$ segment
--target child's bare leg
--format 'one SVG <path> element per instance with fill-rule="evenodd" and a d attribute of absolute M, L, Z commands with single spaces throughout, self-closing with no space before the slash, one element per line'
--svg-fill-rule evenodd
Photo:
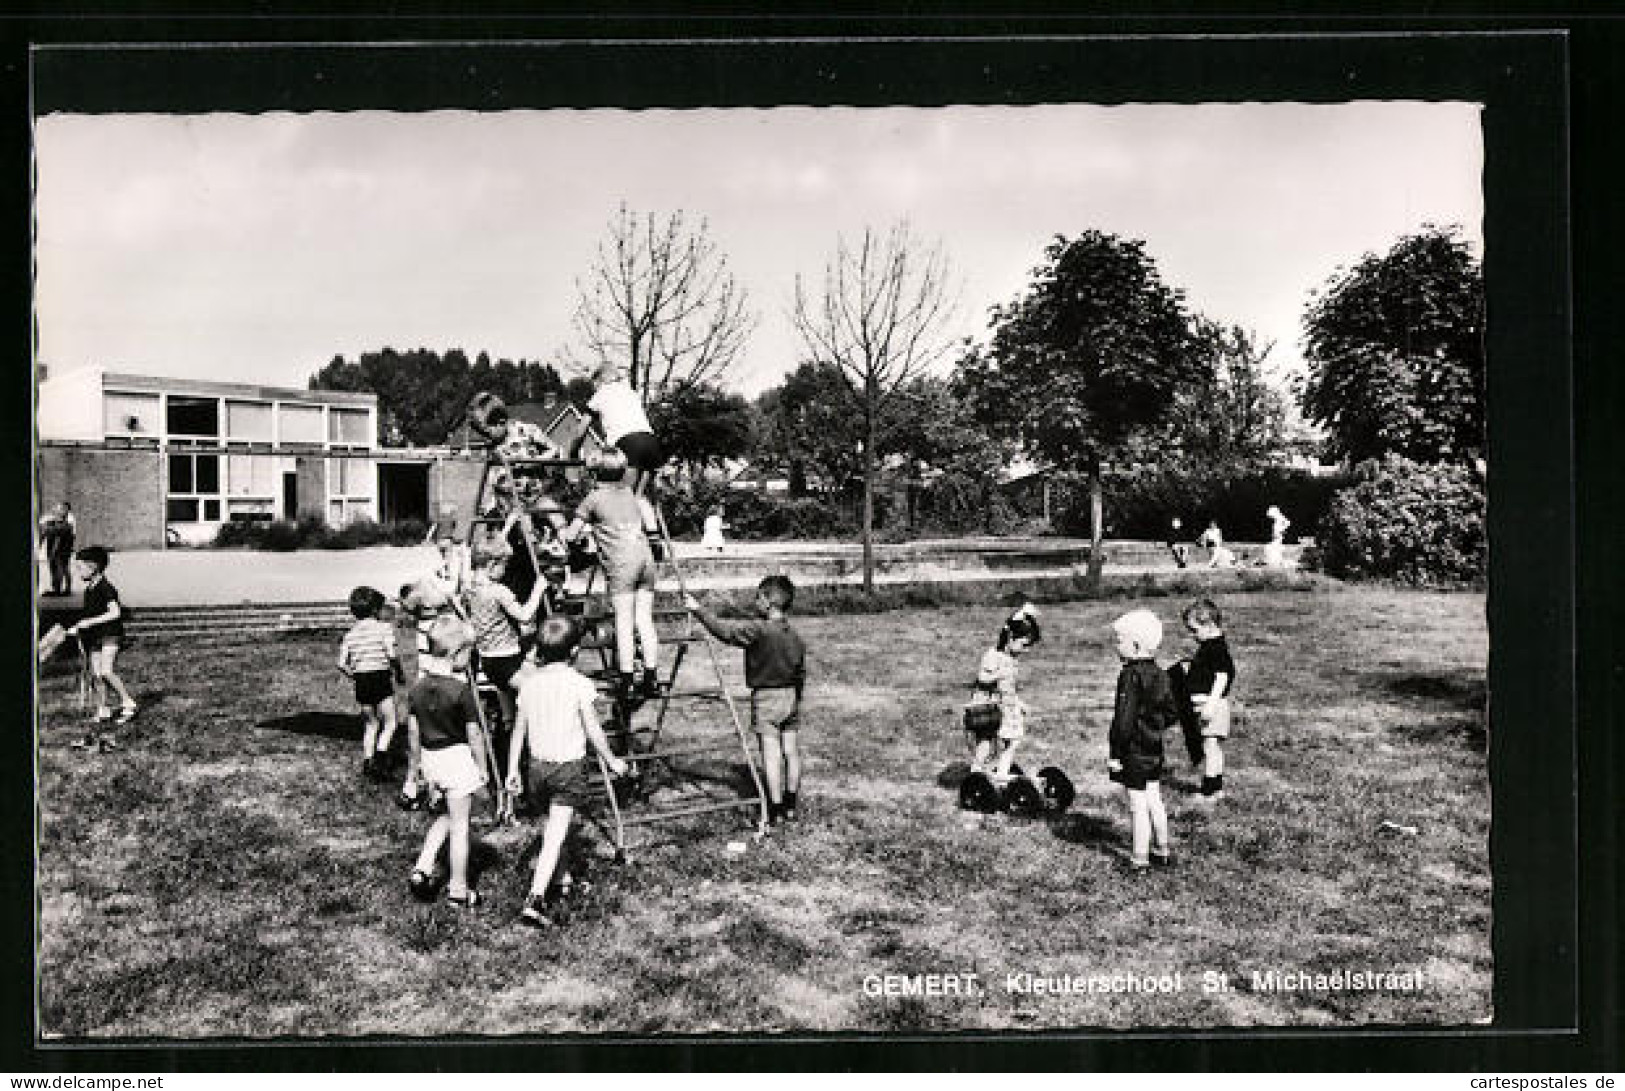
<path fill-rule="evenodd" d="M 986 769 L 992 753 L 993 743 L 989 738 L 971 736 L 973 750 L 973 756 L 972 767 L 973 771 L 981 771 Z"/>
<path fill-rule="evenodd" d="M 1014 763 L 1014 757 L 1019 741 L 1015 739 L 1001 739 L 1000 744 L 1002 748 L 998 763 L 997 772 L 1001 777 L 1010 775 L 1010 771 Z"/>
<path fill-rule="evenodd" d="M 1170 852 L 1170 846 L 1168 820 L 1160 790 L 1160 781 L 1149 781 L 1144 794 L 1146 798 L 1150 831 L 1150 851 L 1160 857 L 1167 857 Z"/>
<path fill-rule="evenodd" d="M 560 861 L 573 816 L 573 807 L 554 802 L 549 805 L 548 816 L 543 835 L 543 844 L 536 862 L 530 894 L 544 897 Z"/>
<path fill-rule="evenodd" d="M 451 820 L 447 814 L 436 817 L 426 834 L 421 851 L 413 869 L 427 875 L 433 876 L 440 852 L 445 845 L 451 829 Z M 448 811 L 451 804 L 448 800 Z"/>
<path fill-rule="evenodd" d="M 784 790 L 787 795 L 794 796 L 799 792 L 802 770 L 798 731 L 781 731 L 781 737 L 785 768 Z"/>
<path fill-rule="evenodd" d="M 1222 776 L 1224 772 L 1224 761 L 1221 738 L 1209 736 L 1203 739 L 1203 749 L 1204 757 L 1203 770 L 1204 776 L 1213 777 Z"/>
<path fill-rule="evenodd" d="M 468 890 L 468 865 L 470 852 L 469 835 L 469 822 L 473 796 L 467 793 L 447 797 L 448 841 L 450 872 L 448 894 L 460 896 Z"/>
<path fill-rule="evenodd" d="M 623 675 L 633 672 L 636 651 L 636 592 L 615 593 L 611 597 L 615 629 L 617 668 Z"/>
<path fill-rule="evenodd" d="M 396 714 L 395 701 L 393 697 L 385 697 L 377 707 L 381 722 L 381 726 L 376 743 L 376 749 L 381 752 L 388 751 L 391 745 L 396 727 Z"/>
<path fill-rule="evenodd" d="M 102 673 L 107 686 L 118 694 L 122 705 L 126 707 L 133 707 L 135 703 L 128 690 L 114 669 L 119 648 L 117 644 L 107 644 L 102 650 Z"/>
<path fill-rule="evenodd" d="M 638 643 L 641 647 L 645 671 L 658 671 L 660 647 L 658 634 L 653 615 L 654 592 L 653 588 L 640 588 L 633 595 L 634 604 L 633 617 Z M 623 666 L 624 671 L 630 666 Z"/>
<path fill-rule="evenodd" d="M 766 781 L 769 800 L 775 807 L 782 803 L 784 770 L 783 749 L 780 736 L 776 734 L 759 733 L 758 737 L 761 749 L 763 770 Z"/>
<path fill-rule="evenodd" d="M 1149 862 L 1149 855 L 1152 827 L 1151 812 L 1147 789 L 1127 789 L 1131 821 L 1131 863 L 1136 866 L 1147 866 Z"/>
<path fill-rule="evenodd" d="M 372 706 L 363 706 L 362 714 L 364 723 L 362 746 L 364 758 L 369 760 L 374 756 L 378 731 L 378 724 L 375 711 Z"/>

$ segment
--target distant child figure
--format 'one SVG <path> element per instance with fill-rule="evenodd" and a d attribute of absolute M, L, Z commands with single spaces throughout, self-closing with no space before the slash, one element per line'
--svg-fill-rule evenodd
<path fill-rule="evenodd" d="M 784 575 L 770 575 L 759 582 L 755 603 L 761 621 L 725 621 L 703 607 L 692 595 L 684 596 L 684 606 L 718 639 L 744 649 L 745 680 L 751 691 L 751 724 L 759 740 L 769 800 L 769 823 L 796 820 L 803 761 L 799 744 L 800 710 L 806 675 L 805 643 L 787 620 L 796 595 L 793 582 Z"/>
<path fill-rule="evenodd" d="M 1019 743 L 1025 736 L 1026 705 L 1017 695 L 1017 658 L 1042 639 L 1035 605 L 1025 603 L 1008 617 L 998 634 L 995 646 L 984 653 L 980 662 L 974 690 L 966 711 L 965 720 L 968 739 L 973 749 L 972 771 L 987 772 L 997 749 L 996 773 L 1001 776 L 1009 775 Z"/>
<path fill-rule="evenodd" d="M 58 502 L 40 521 L 41 540 L 50 576 L 51 590 L 45 594 L 59 596 L 70 594 L 72 589 L 72 567 L 76 530 L 76 522 L 70 506 L 65 502 Z"/>
<path fill-rule="evenodd" d="M 1284 541 L 1286 531 L 1290 525 L 1290 521 L 1277 505 L 1270 505 L 1265 513 L 1270 525 L 1270 538 L 1263 550 L 1262 565 L 1270 567 L 1285 567 Z"/>
<path fill-rule="evenodd" d="M 396 727 L 394 681 L 405 681 L 392 628 L 378 617 L 385 604 L 385 596 L 371 587 L 361 586 L 353 589 L 349 597 L 349 608 L 357 621 L 341 641 L 337 664 L 340 671 L 353 681 L 356 700 L 361 707 L 364 721 L 362 773 L 370 779 L 382 780 L 386 774 L 383 759 L 390 747 Z"/>
<path fill-rule="evenodd" d="M 1211 550 L 1208 566 L 1210 568 L 1232 567 L 1235 563 L 1235 554 L 1224 545 L 1224 538 L 1216 520 L 1211 520 L 1198 540 L 1198 545 Z"/>
<path fill-rule="evenodd" d="M 1117 652 L 1123 662 L 1116 686 L 1114 714 L 1110 730 L 1108 768 L 1111 779 L 1124 785 L 1127 791 L 1131 825 L 1131 870 L 1141 874 L 1153 864 L 1166 867 L 1172 863 L 1167 818 L 1159 788 L 1164 766 L 1163 732 L 1179 719 L 1167 675 L 1153 659 L 1162 639 L 1162 625 L 1151 611 L 1140 609 L 1125 614 L 1113 622 Z"/>
<path fill-rule="evenodd" d="M 605 449 L 590 460 L 599 483 L 582 502 L 571 525 L 562 533 L 566 541 L 576 540 L 590 528 L 594 534 L 614 614 L 620 696 L 659 696 L 659 635 L 652 615 L 657 573 L 650 533 L 657 520 L 648 502 L 634 493 L 627 482 L 627 457 L 617 449 Z M 641 684 L 635 677 L 634 665 L 641 646 L 643 669 Z"/>
<path fill-rule="evenodd" d="M 441 616 L 430 626 L 424 672 L 409 692 L 408 736 L 409 748 L 408 796 L 415 795 L 418 775 L 446 800 L 446 813 L 436 817 L 428 830 L 409 880 L 409 889 L 419 900 L 432 901 L 437 885 L 437 860 L 444 847 L 450 860 L 446 902 L 458 908 L 473 908 L 481 898 L 468 884 L 470 814 L 473 795 L 486 785 L 484 750 L 489 744 L 481 732 L 475 695 L 465 676 L 472 646 L 472 633 L 466 623 L 453 616 Z"/>
<path fill-rule="evenodd" d="M 104 725 L 115 719 L 110 703 L 111 695 L 116 693 L 120 700 L 116 723 L 125 725 L 136 716 L 137 704 L 114 669 L 124 636 L 124 610 L 117 590 L 105 576 L 110 554 L 102 546 L 92 545 L 78 551 L 74 562 L 77 574 L 84 586 L 81 620 L 66 628 L 67 634 L 77 636 L 89 654 L 98 706 L 94 717 L 98 725 Z M 74 744 L 76 749 L 116 749 L 118 744 L 111 733 L 93 733 Z"/>
<path fill-rule="evenodd" d="M 727 527 L 724 517 L 724 510 L 720 505 L 712 509 L 704 521 L 702 536 L 699 543 L 701 547 L 720 553 L 725 549 L 724 531 Z"/>
<path fill-rule="evenodd" d="M 1203 769 L 1202 796 L 1209 801 L 1222 800 L 1224 764 L 1222 741 L 1229 736 L 1236 668 L 1228 648 L 1219 607 L 1204 597 L 1183 610 L 1184 625 L 1198 641 L 1197 651 L 1190 661 L 1174 664 L 1168 672 L 1188 751 L 1193 764 L 1200 763 Z"/>
<path fill-rule="evenodd" d="M 637 495 L 643 495 L 651 478 L 664 462 L 664 453 L 651 425 L 641 398 L 629 382 L 623 369 L 613 362 L 604 361 L 594 373 L 595 392 L 586 406 L 597 419 L 606 443 L 625 454 L 630 470 L 629 488 Z"/>
<path fill-rule="evenodd" d="M 482 544 L 474 551 L 468 598 L 469 621 L 472 626 L 480 670 L 495 687 L 505 725 L 514 725 L 516 680 L 524 661 L 520 629 L 536 616 L 544 586 L 543 581 L 534 581 L 528 598 L 522 604 L 502 581 L 511 555 L 504 542 L 494 540 Z"/>
<path fill-rule="evenodd" d="M 572 880 L 567 870 L 560 870 L 575 810 L 588 804 L 593 796 L 586 755 L 588 743 L 614 776 L 624 775 L 629 765 L 612 753 L 595 709 L 596 686 L 570 664 L 582 639 L 582 629 L 572 617 L 556 616 L 548 618 L 539 627 L 536 654 L 541 666 L 525 680 L 519 695 L 517 725 L 509 743 L 506 788 L 516 794 L 528 787 L 521 775 L 521 758 L 529 748 L 528 792 L 535 805 L 547 807 L 547 818 L 527 900 L 519 918 L 522 924 L 539 928 L 553 924 L 556 902 L 569 892 Z"/>
<path fill-rule="evenodd" d="M 1166 543 L 1178 569 L 1187 568 L 1189 547 L 1184 540 L 1182 520 L 1178 516 L 1171 519 Z"/>

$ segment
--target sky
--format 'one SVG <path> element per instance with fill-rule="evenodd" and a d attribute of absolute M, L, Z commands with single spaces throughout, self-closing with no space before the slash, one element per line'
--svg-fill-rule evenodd
<path fill-rule="evenodd" d="M 948 255 L 959 303 L 949 334 L 986 340 L 988 309 L 1019 296 L 1052 238 L 1095 229 L 1144 242 L 1165 283 L 1184 292 L 1189 309 L 1249 330 L 1274 347 L 1268 366 L 1278 378 L 1298 366 L 1304 303 L 1337 271 L 1428 223 L 1453 225 L 1482 254 L 1481 130 L 1474 103 L 1280 104 L 666 110 L 47 116 L 35 120 L 37 356 L 56 374 L 91 365 L 147 374 L 299 386 L 336 355 L 418 347 L 551 361 L 570 343 L 574 299 L 617 208 L 704 221 L 761 318 L 730 385 L 751 395 L 777 382 L 802 356 L 789 316 L 797 273 L 817 282 L 839 239 L 904 220 Z"/>

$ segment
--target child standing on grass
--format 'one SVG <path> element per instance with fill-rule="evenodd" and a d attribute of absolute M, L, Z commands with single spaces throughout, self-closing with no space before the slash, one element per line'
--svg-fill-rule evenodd
<path fill-rule="evenodd" d="M 529 794 L 535 805 L 548 807 L 542 848 L 537 858 L 527 901 L 519 917 L 522 924 L 540 929 L 553 924 L 556 904 L 572 885 L 568 871 L 560 869 L 575 810 L 590 803 L 591 791 L 586 750 L 588 743 L 616 777 L 626 773 L 628 764 L 612 753 L 594 707 L 597 687 L 570 664 L 583 636 L 577 621 L 562 615 L 547 618 L 539 628 L 536 652 L 541 668 L 528 677 L 519 694 L 517 723 L 509 743 L 506 788 L 515 795 L 526 788 L 520 765 L 525 749 L 529 747 Z"/>
<path fill-rule="evenodd" d="M 137 704 L 114 669 L 124 636 L 124 612 L 118 591 L 105 576 L 110 554 L 104 547 L 93 545 L 77 551 L 74 564 L 77 576 L 84 585 L 81 619 L 66 629 L 67 634 L 77 636 L 89 654 L 98 705 L 94 718 L 99 727 L 115 720 L 110 701 L 115 692 L 121 700 L 116 722 L 121 725 L 130 722 L 137 713 Z M 110 732 L 93 732 L 73 745 L 77 749 L 115 750 L 119 744 Z"/>
<path fill-rule="evenodd" d="M 980 662 L 974 690 L 966 712 L 967 733 L 973 750 L 972 771 L 986 772 L 997 748 L 996 773 L 1001 776 L 1009 775 L 1016 749 L 1025 734 L 1025 704 L 1017 695 L 1017 659 L 1041 639 L 1036 606 L 1026 602 L 1007 618 L 998 635 L 995 646 L 985 652 Z M 990 708 L 998 710 L 996 716 L 983 711 Z"/>
<path fill-rule="evenodd" d="M 1152 612 L 1139 608 L 1113 621 L 1116 650 L 1123 663 L 1116 685 L 1114 714 L 1110 730 L 1108 769 L 1112 780 L 1124 785 L 1127 792 L 1131 823 L 1131 870 L 1138 875 L 1154 864 L 1165 867 L 1172 864 L 1167 818 L 1159 788 L 1164 764 L 1163 733 L 1178 717 L 1167 674 L 1157 666 L 1154 657 L 1162 639 L 1162 625 Z"/>
<path fill-rule="evenodd" d="M 759 582 L 755 603 L 762 621 L 724 621 L 703 607 L 692 595 L 685 595 L 684 604 L 715 638 L 744 649 L 746 683 L 750 689 L 752 727 L 758 737 L 769 798 L 769 824 L 796 820 L 802 767 L 799 739 L 801 700 L 805 682 L 805 646 L 801 636 L 789 625 L 788 615 L 794 601 L 795 587 L 785 575 L 770 575 Z"/>
<path fill-rule="evenodd" d="M 531 623 L 537 613 L 543 588 L 540 580 L 533 583 L 528 599 L 520 604 L 512 591 L 501 582 L 510 559 L 507 546 L 498 540 L 485 543 L 476 549 L 472 561 L 473 567 L 468 600 L 469 620 L 473 628 L 480 669 L 496 689 L 504 724 L 514 724 L 516 679 L 524 660 L 521 642 L 521 626 Z"/>
<path fill-rule="evenodd" d="M 1187 629 L 1198 641 L 1197 653 L 1187 662 L 1176 663 L 1168 672 L 1189 755 L 1193 764 L 1200 764 L 1203 771 L 1201 791 L 1204 801 L 1215 802 L 1223 798 L 1224 755 L 1221 742 L 1229 736 L 1231 721 L 1231 695 L 1236 677 L 1236 669 L 1226 641 L 1219 606 L 1204 597 L 1183 610 L 1183 620 Z"/>
<path fill-rule="evenodd" d="M 446 902 L 458 908 L 473 908 L 481 898 L 468 884 L 469 824 L 473 795 L 486 784 L 483 756 L 488 743 L 481 734 L 475 695 L 465 678 L 472 644 L 472 634 L 465 622 L 445 615 L 432 624 L 428 637 L 428 655 L 424 657 L 424 672 L 410 690 L 408 719 L 409 761 L 408 784 L 415 787 L 420 772 L 432 790 L 443 794 L 447 812 L 433 819 L 409 880 L 409 889 L 418 900 L 431 901 L 435 895 L 437 860 L 444 847 L 450 860 Z"/>
<path fill-rule="evenodd" d="M 649 503 L 634 493 L 627 483 L 627 458 L 620 450 L 606 449 L 595 456 L 591 464 L 599 483 L 580 504 L 575 519 L 563 533 L 566 540 L 576 540 L 590 527 L 594 532 L 614 615 L 620 697 L 657 697 L 660 693 L 658 669 L 660 646 L 652 611 L 657 575 L 650 534 L 657 522 Z M 641 646 L 643 669 L 641 684 L 636 680 L 634 664 Z"/>
<path fill-rule="evenodd" d="M 384 758 L 390 747 L 397 726 L 393 683 L 404 680 L 393 628 L 378 618 L 385 602 L 384 595 L 370 587 L 362 586 L 353 589 L 349 597 L 349 608 L 357 621 L 341 641 L 337 664 L 340 671 L 353 681 L 355 695 L 364 719 L 362 774 L 375 782 L 385 778 Z"/>

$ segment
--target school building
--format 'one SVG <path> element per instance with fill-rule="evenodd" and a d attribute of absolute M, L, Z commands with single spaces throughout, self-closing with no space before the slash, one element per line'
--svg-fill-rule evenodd
<path fill-rule="evenodd" d="M 36 415 L 36 497 L 42 508 L 58 501 L 70 502 L 80 525 L 79 542 L 95 541 L 116 548 L 151 548 L 208 542 L 226 521 L 317 518 L 335 527 L 360 518 L 382 522 L 410 519 L 465 524 L 484 461 L 483 453 L 465 448 L 388 448 L 380 445 L 377 400 L 374 394 L 321 391 L 159 377 L 87 368 L 39 379 Z M 559 429 L 580 425 L 561 412 Z"/>

